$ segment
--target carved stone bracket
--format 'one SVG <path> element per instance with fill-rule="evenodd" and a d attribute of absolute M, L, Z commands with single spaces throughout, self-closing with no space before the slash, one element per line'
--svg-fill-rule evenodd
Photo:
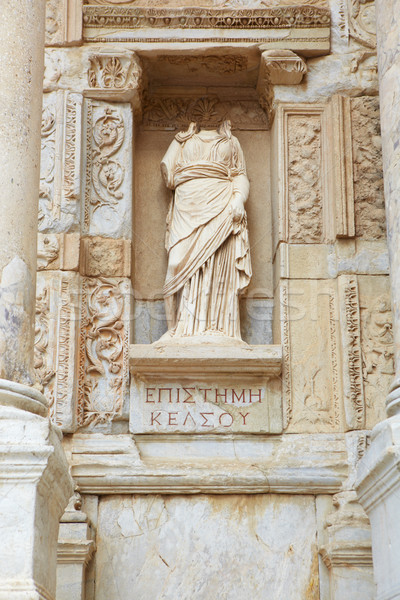
<path fill-rule="evenodd" d="M 89 56 L 89 67 L 87 72 L 88 88 L 84 93 L 85 96 L 100 100 L 113 101 L 131 102 L 135 110 L 140 112 L 141 108 L 142 80 L 142 68 L 139 60 L 137 56 L 134 52 L 126 51 L 103 51 L 99 50 Z"/>
<path fill-rule="evenodd" d="M 289 85 L 293 85 L 298 84 L 302 81 L 303 77 L 307 71 L 307 67 L 305 61 L 293 52 L 289 50 L 269 50 L 263 52 L 261 56 L 260 75 L 261 79 L 267 78 L 270 84 Z"/>
<path fill-rule="evenodd" d="M 336 510 L 327 517 L 325 526 L 328 534 L 328 543 L 321 548 L 320 552 L 326 565 L 330 568 L 343 566 L 347 567 L 351 565 L 356 566 L 367 566 L 372 567 L 372 554 L 370 529 L 368 517 L 362 507 L 357 501 L 356 491 L 344 491 L 334 496 L 333 501 Z"/>
<path fill-rule="evenodd" d="M 273 117 L 273 85 L 295 85 L 300 83 L 307 71 L 307 66 L 304 60 L 293 52 L 289 50 L 270 50 L 262 52 L 260 66 L 257 88 L 260 103 L 266 112 L 270 122 Z"/>

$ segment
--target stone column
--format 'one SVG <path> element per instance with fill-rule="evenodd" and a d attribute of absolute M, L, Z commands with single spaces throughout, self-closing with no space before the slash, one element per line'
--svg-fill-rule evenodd
<path fill-rule="evenodd" d="M 400 599 L 400 571 L 398 567 L 400 556 L 400 0 L 376 0 L 377 39 L 380 88 L 380 101 L 385 195 L 393 313 L 393 324 L 395 348 L 395 378 L 386 402 L 388 418 L 373 429 L 371 445 L 358 468 L 358 478 L 356 488 L 360 501 L 367 513 L 371 522 L 374 575 L 377 586 L 377 599 L 382 600 L 393 600 Z"/>
<path fill-rule="evenodd" d="M 56 556 L 59 521 L 73 489 L 59 431 L 52 426 L 47 416 L 46 399 L 32 385 L 33 346 L 34 336 L 37 214 L 39 187 L 40 134 L 43 71 L 45 0 L 2 0 L 0 28 L 0 312 L 0 600 L 53 600 L 55 594 Z"/>
<path fill-rule="evenodd" d="M 0 377 L 29 385 L 33 383 L 32 375 L 36 265 L 36 246 L 39 176 L 41 114 L 44 48 L 45 0 L 2 0 L 0 26 L 0 139 L 0 350 Z"/>

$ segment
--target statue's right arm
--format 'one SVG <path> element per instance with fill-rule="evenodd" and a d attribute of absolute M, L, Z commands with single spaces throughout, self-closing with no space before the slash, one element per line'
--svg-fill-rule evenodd
<path fill-rule="evenodd" d="M 181 145 L 175 138 L 170 145 L 167 151 L 162 160 L 161 165 L 161 172 L 165 182 L 166 186 L 170 189 L 174 190 L 174 177 L 176 165 L 181 149 Z"/>

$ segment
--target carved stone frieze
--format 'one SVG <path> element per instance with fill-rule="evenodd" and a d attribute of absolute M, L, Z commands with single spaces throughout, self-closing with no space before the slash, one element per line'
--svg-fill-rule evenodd
<path fill-rule="evenodd" d="M 199 126 L 218 127 L 223 119 L 230 119 L 233 129 L 260 130 L 268 130 L 268 122 L 265 114 L 259 105 L 256 99 L 240 99 L 235 100 L 223 98 L 213 95 L 198 97 L 188 96 L 180 97 L 158 96 L 146 96 L 143 108 L 143 119 L 142 128 L 147 129 L 180 129 L 186 127 L 192 121 L 197 122 Z"/>
<path fill-rule="evenodd" d="M 248 63 L 247 57 L 239 55 L 231 55 L 227 54 L 222 56 L 218 55 L 193 56 L 183 55 L 161 55 L 157 57 L 157 61 L 161 63 L 167 63 L 174 66 L 185 66 L 191 72 L 195 72 L 201 69 L 204 69 L 211 73 L 230 74 L 246 70 Z"/>
<path fill-rule="evenodd" d="M 251 8 L 245 7 L 205 7 L 181 6 L 177 7 L 131 6 L 123 6 L 115 5 L 84 5 L 83 10 L 84 39 L 88 41 L 106 41 L 123 42 L 132 41 L 155 42 L 163 41 L 174 42 L 202 42 L 266 44 L 271 48 L 278 48 L 325 54 L 330 48 L 330 13 L 329 8 L 308 4 Z M 224 30 L 224 36 L 220 35 L 220 30 Z M 271 35 L 272 30 L 277 33 Z"/>
<path fill-rule="evenodd" d="M 295 4 L 294 0 L 216 0 L 203 0 L 199 3 L 204 8 L 241 8 L 245 9 L 253 8 L 293 6 Z M 93 5 L 134 6 L 138 0 L 85 0 L 84 4 Z M 327 8 L 327 0 L 300 0 L 299 5 L 304 6 L 315 6 L 321 8 Z M 141 6 L 158 7 L 165 7 L 165 0 L 141 0 Z M 169 6 L 181 7 L 185 4 L 190 5 L 190 0 L 184 1 L 180 0 L 167 1 Z"/>
<path fill-rule="evenodd" d="M 35 368 L 37 379 L 49 403 L 50 415 L 53 421 L 65 431 L 69 432 L 74 430 L 76 421 L 76 357 L 79 293 L 78 285 L 79 275 L 75 273 L 44 273 L 38 273 L 37 282 L 36 319 L 35 334 Z"/>
<path fill-rule="evenodd" d="M 172 27 L 202 29 L 208 28 L 215 29 L 257 29 L 301 27 L 325 27 L 330 25 L 330 14 L 328 9 L 315 6 L 293 6 L 236 10 L 232 8 L 223 9 L 207 8 L 159 8 L 102 6 L 84 6 L 84 24 L 91 27 L 136 28 L 134 29 Z"/>
<path fill-rule="evenodd" d="M 282 281 L 280 292 L 280 307 L 281 313 L 280 317 L 281 325 L 281 338 L 283 358 L 282 365 L 282 377 L 283 383 L 282 387 L 283 401 L 283 427 L 286 428 L 289 424 L 291 420 L 293 409 L 292 386 L 290 355 L 291 348 L 290 345 L 290 331 L 289 308 L 288 281 Z"/>
<path fill-rule="evenodd" d="M 351 99 L 351 124 L 353 159 L 354 185 L 355 219 L 356 236 L 370 239 L 376 239 L 385 237 L 386 232 L 385 211 L 383 189 L 383 181 L 379 108 L 379 100 L 375 97 L 362 97 Z"/>
<path fill-rule="evenodd" d="M 68 231 L 77 227 L 79 222 L 80 177 L 81 123 L 82 95 L 61 91 L 44 94 L 42 121 L 39 209 L 39 231 L 45 233 L 58 233 L 62 231 Z"/>
<path fill-rule="evenodd" d="M 345 31 L 346 35 L 364 46 L 375 49 L 376 47 L 376 31 L 375 8 L 374 0 L 342 0 L 341 15 L 342 20 L 341 24 L 341 28 Z"/>
<path fill-rule="evenodd" d="M 81 311 L 81 322 L 79 355 L 78 425 L 82 427 L 109 422 L 122 413 L 124 401 L 128 392 L 128 349 L 130 298 L 129 280 L 84 278 L 82 284 Z"/>
<path fill-rule="evenodd" d="M 341 330 L 342 334 L 342 355 L 344 408 L 346 425 L 348 429 L 361 429 L 365 427 L 365 408 L 363 384 L 363 364 L 361 348 L 360 311 L 359 304 L 358 285 L 356 276 L 343 275 L 339 277 L 338 285 L 339 289 Z"/>
<path fill-rule="evenodd" d="M 87 76 L 89 89 L 85 91 L 85 95 L 89 97 L 105 100 L 120 101 L 132 101 L 136 110 L 140 110 L 142 87 L 142 69 L 138 57 L 134 52 L 126 51 L 99 51 L 92 53 L 89 57 L 89 67 L 87 72 Z"/>
<path fill-rule="evenodd" d="M 131 227 L 131 169 L 132 154 L 130 133 L 132 126 L 132 111 L 130 105 L 115 105 L 87 100 L 86 109 L 86 166 L 85 197 L 83 221 L 84 232 L 93 235 L 105 234 L 110 237 L 130 237 Z"/>

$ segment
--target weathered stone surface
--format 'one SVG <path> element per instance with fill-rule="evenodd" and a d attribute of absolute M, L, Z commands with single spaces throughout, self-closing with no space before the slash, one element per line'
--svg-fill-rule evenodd
<path fill-rule="evenodd" d="M 99 237 L 88 237 L 81 240 L 81 271 L 82 275 L 93 277 L 130 277 L 131 273 L 131 244 L 129 240 L 120 239 L 116 240 Z"/>
<path fill-rule="evenodd" d="M 221 597 L 241 599 L 249 595 L 256 600 L 269 596 L 277 597 L 284 592 L 286 598 L 296 600 L 300 597 L 317 598 L 318 580 L 316 553 L 314 538 L 315 523 L 314 500 L 309 497 L 290 498 L 276 495 L 262 497 L 224 496 L 188 498 L 148 497 L 118 497 L 101 500 L 99 510 L 98 536 L 101 542 L 98 554 L 98 578 L 96 582 L 96 598 L 100 600 L 113 597 L 117 593 L 128 595 L 133 593 L 145 597 L 157 597 L 162 593 L 166 599 L 197 597 L 206 600 L 218 590 Z M 244 580 L 240 574 L 243 561 L 246 565 L 247 576 Z M 243 547 L 240 553 L 231 552 L 239 544 Z M 278 536 L 275 528 L 280 523 Z"/>

